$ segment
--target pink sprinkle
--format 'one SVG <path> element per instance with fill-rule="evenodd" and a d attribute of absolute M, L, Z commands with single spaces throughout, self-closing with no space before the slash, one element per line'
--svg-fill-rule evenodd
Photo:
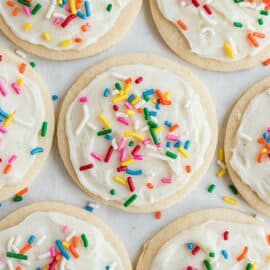
<path fill-rule="evenodd" d="M 15 93 L 19 95 L 20 93 L 21 95 L 21 90 L 17 84 L 16 83 L 12 83 L 11 86 L 15 92 Z"/>
<path fill-rule="evenodd" d="M 57 253 L 55 246 L 52 246 L 50 249 L 50 251 L 51 257 L 55 257 Z"/>
<path fill-rule="evenodd" d="M 143 160 L 143 155 L 134 155 L 134 159 L 137 160 Z"/>
<path fill-rule="evenodd" d="M 171 184 L 172 183 L 172 179 L 168 178 L 162 178 L 161 181 L 162 183 L 167 184 Z"/>
<path fill-rule="evenodd" d="M 120 152 L 120 157 L 119 158 L 120 162 L 124 162 L 126 158 L 126 154 L 127 152 L 125 147 L 121 149 Z"/>
<path fill-rule="evenodd" d="M 84 96 L 86 97 L 80 97 L 80 99 L 79 99 L 81 103 L 87 103 L 89 101 L 88 97 Z"/>
<path fill-rule="evenodd" d="M 26 16 L 30 16 L 31 14 L 29 7 L 25 6 L 24 5 L 23 9 Z"/>
<path fill-rule="evenodd" d="M 17 156 L 15 155 L 13 155 L 9 158 L 8 163 L 11 164 L 17 159 Z"/>
<path fill-rule="evenodd" d="M 132 109 L 132 105 L 128 102 L 125 102 L 125 107 L 128 109 Z"/>
<path fill-rule="evenodd" d="M 270 127 L 269 128 L 268 126 L 267 131 L 270 132 Z"/>
<path fill-rule="evenodd" d="M 94 158 L 99 161 L 102 161 L 102 156 L 99 154 L 95 152 L 92 152 L 90 155 Z"/>
<path fill-rule="evenodd" d="M 3 96 L 6 96 L 7 94 L 7 92 L 4 86 L 0 80 L 0 91 Z"/>
<path fill-rule="evenodd" d="M 68 233 L 69 231 L 69 226 L 68 225 L 64 225 L 63 230 L 64 233 Z"/>
<path fill-rule="evenodd" d="M 129 125 L 129 123 L 128 119 L 127 119 L 123 117 L 117 117 L 117 121 L 127 126 Z"/>
<path fill-rule="evenodd" d="M 160 143 L 156 144 L 156 146 L 157 148 L 161 148 L 163 146 L 161 145 L 163 144 Z"/>
<path fill-rule="evenodd" d="M 5 127 L 1 126 L 0 127 L 0 132 L 4 134 L 6 134 L 7 133 L 7 129 Z"/>
<path fill-rule="evenodd" d="M 144 145 L 151 144 L 151 139 L 149 137 L 147 140 L 146 138 L 143 142 Z"/>
<path fill-rule="evenodd" d="M 119 151 L 120 150 L 124 147 L 125 147 L 126 141 L 127 140 L 126 137 L 121 137 L 120 140 L 118 147 Z"/>
<path fill-rule="evenodd" d="M 175 141 L 179 141 L 180 140 L 179 136 L 174 135 L 172 134 L 168 134 L 167 136 L 167 140 Z"/>
<path fill-rule="evenodd" d="M 61 18 L 55 18 L 53 21 L 54 26 L 55 25 L 59 25 L 61 22 Z"/>

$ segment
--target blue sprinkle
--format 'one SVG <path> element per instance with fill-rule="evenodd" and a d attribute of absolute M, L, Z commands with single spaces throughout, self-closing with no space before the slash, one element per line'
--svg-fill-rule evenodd
<path fill-rule="evenodd" d="M 62 245 L 61 241 L 60 240 L 56 240 L 56 242 L 55 242 L 58 248 L 64 257 L 68 260 L 70 259 L 70 255 L 69 254 Z"/>
<path fill-rule="evenodd" d="M 155 106 L 157 110 L 160 110 L 161 106 L 160 103 L 156 103 L 156 106 Z"/>
<path fill-rule="evenodd" d="M 42 268 L 38 267 L 34 270 L 42 270 L 40 269 Z"/>
<path fill-rule="evenodd" d="M 152 116 L 157 116 L 157 112 L 155 111 L 149 111 L 149 115 Z"/>
<path fill-rule="evenodd" d="M 105 270 L 110 270 L 110 266 L 108 264 L 105 268 Z"/>
<path fill-rule="evenodd" d="M 167 148 L 170 148 L 171 146 L 171 142 L 167 142 L 166 145 Z"/>
<path fill-rule="evenodd" d="M 106 136 L 105 134 L 105 139 L 111 141 L 113 140 L 113 136 L 109 134 L 107 134 Z"/>
<path fill-rule="evenodd" d="M 187 245 L 188 249 L 192 250 L 194 248 L 194 244 L 192 243 L 188 243 Z"/>
<path fill-rule="evenodd" d="M 154 89 L 151 89 L 147 90 L 143 92 L 143 96 L 153 95 L 155 92 L 155 90 Z"/>
<path fill-rule="evenodd" d="M 31 235 L 28 239 L 28 243 L 30 244 L 34 244 L 33 243 L 36 239 L 37 238 L 33 235 Z"/>
<path fill-rule="evenodd" d="M 87 17 L 90 17 L 91 15 L 91 9 L 90 4 L 88 0 L 86 0 L 84 3 L 85 12 Z"/>
<path fill-rule="evenodd" d="M 104 97 L 108 97 L 110 93 L 110 89 L 108 88 L 107 87 L 104 91 L 103 95 Z"/>
<path fill-rule="evenodd" d="M 55 101 L 59 99 L 59 96 L 57 95 L 52 95 L 52 100 Z"/>
<path fill-rule="evenodd" d="M 0 108 L 0 116 L 2 116 L 4 118 L 8 118 L 9 115 L 3 110 Z"/>
<path fill-rule="evenodd" d="M 85 207 L 85 211 L 86 210 L 90 212 L 93 212 L 94 210 L 94 208 L 92 206 L 88 205 L 86 205 Z"/>
<path fill-rule="evenodd" d="M 32 154 L 30 155 L 33 155 L 44 152 L 44 148 L 40 147 L 35 147 L 37 148 L 32 149 L 30 153 Z"/>
<path fill-rule="evenodd" d="M 263 134 L 263 138 L 267 139 L 268 137 L 269 139 L 269 135 L 268 132 L 264 132 Z"/>
<path fill-rule="evenodd" d="M 222 250 L 221 253 L 224 258 L 224 259 L 228 259 L 229 256 L 227 251 L 226 250 Z"/>
<path fill-rule="evenodd" d="M 85 13 L 84 15 L 81 11 L 77 11 L 77 14 L 76 14 L 79 18 L 84 19 L 86 19 Z"/>
<path fill-rule="evenodd" d="M 182 141 L 179 141 L 175 143 L 174 146 L 176 148 L 178 148 L 182 146 Z"/>
<path fill-rule="evenodd" d="M 131 103 L 135 98 L 135 94 L 134 96 L 133 94 L 128 97 L 128 102 Z"/>
<path fill-rule="evenodd" d="M 187 150 L 188 150 L 190 146 L 191 143 L 190 140 L 188 140 L 185 142 L 184 149 Z"/>
<path fill-rule="evenodd" d="M 166 120 L 165 123 L 166 126 L 168 127 L 172 127 L 172 123 L 170 121 Z"/>
<path fill-rule="evenodd" d="M 270 138 L 268 138 L 267 141 L 267 143 L 270 143 Z"/>
<path fill-rule="evenodd" d="M 143 173 L 143 171 L 141 170 L 135 170 L 127 169 L 126 172 L 127 174 L 132 175 L 136 175 L 136 176 L 144 174 Z"/>

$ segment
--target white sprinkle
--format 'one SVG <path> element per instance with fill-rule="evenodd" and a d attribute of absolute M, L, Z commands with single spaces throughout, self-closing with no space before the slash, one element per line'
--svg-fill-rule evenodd
<path fill-rule="evenodd" d="M 46 235 L 42 235 L 38 241 L 36 243 L 37 246 L 39 246 L 46 240 L 47 236 Z"/>
<path fill-rule="evenodd" d="M 20 263 L 24 265 L 29 266 L 31 265 L 31 263 L 28 259 L 27 261 L 25 260 L 21 260 Z"/>
<path fill-rule="evenodd" d="M 130 117 L 126 114 L 122 112 L 117 112 L 115 113 L 116 117 L 123 117 L 127 119 Z"/>
<path fill-rule="evenodd" d="M 111 76 L 119 80 L 123 80 L 123 81 L 128 79 L 128 77 L 127 76 L 116 73 L 112 73 L 111 75 L 113 75 Z"/>
<path fill-rule="evenodd" d="M 136 110 L 137 109 L 143 107 L 146 102 L 144 101 L 146 100 L 142 100 L 139 102 L 134 106 Z"/>
<path fill-rule="evenodd" d="M 17 55 L 25 59 L 26 59 L 27 55 L 22 51 L 18 49 L 16 49 L 15 52 Z"/>
<path fill-rule="evenodd" d="M 252 141 L 252 138 L 249 136 L 243 133 L 241 133 L 240 136 L 240 138 L 246 141 Z"/>
<path fill-rule="evenodd" d="M 156 123 L 158 124 L 158 119 L 156 117 L 152 116 L 151 115 L 151 120 Z"/>
<path fill-rule="evenodd" d="M 237 49 L 236 48 L 234 40 L 233 41 L 232 37 L 229 37 L 228 40 L 233 50 L 235 55 L 239 54 L 238 53 Z"/>
<path fill-rule="evenodd" d="M 49 7 L 48 11 L 46 15 L 46 19 L 50 19 L 56 7 L 56 0 L 53 0 L 53 1 Z"/>
<path fill-rule="evenodd" d="M 72 237 L 76 235 L 76 231 L 71 231 L 71 232 L 65 239 L 65 241 L 69 242 L 72 238 Z"/>
<path fill-rule="evenodd" d="M 21 235 L 17 235 L 16 239 L 14 243 L 15 246 L 19 246 L 22 240 L 22 239 Z"/>
<path fill-rule="evenodd" d="M 115 89 L 113 90 L 112 91 L 112 95 L 115 96 L 119 94 L 119 91 Z"/>
<path fill-rule="evenodd" d="M 40 254 L 38 257 L 38 259 L 42 260 L 45 259 L 50 258 L 51 255 L 50 252 L 45 252 L 47 253 Z"/>
<path fill-rule="evenodd" d="M 56 13 L 57 12 L 53 13 L 53 17 L 58 18 L 66 19 L 67 16 L 64 14 L 58 12 Z"/>
<path fill-rule="evenodd" d="M 83 118 L 77 129 L 75 133 L 76 133 L 76 136 L 80 135 L 81 132 L 87 123 L 89 119 L 89 113 L 88 106 L 87 104 L 83 104 L 82 106 L 83 110 Z"/>
<path fill-rule="evenodd" d="M 118 148 L 118 146 L 115 138 L 113 138 L 111 144 L 112 145 L 114 150 L 117 150 Z"/>
<path fill-rule="evenodd" d="M 12 261 L 11 260 L 7 260 L 7 265 L 9 270 L 14 270 L 15 269 Z"/>
<path fill-rule="evenodd" d="M 65 258 L 63 258 L 60 263 L 60 270 L 65 270 L 66 268 L 66 262 L 67 262 Z"/>
<path fill-rule="evenodd" d="M 21 126 L 32 127 L 33 125 L 33 123 L 30 123 L 20 119 L 16 116 L 15 115 L 14 121 L 17 122 L 17 123 L 23 125 Z"/>
<path fill-rule="evenodd" d="M 148 153 L 147 156 L 155 158 L 161 160 L 167 161 L 171 161 L 171 159 L 170 158 L 166 156 L 153 153 Z"/>
<path fill-rule="evenodd" d="M 9 240 L 8 239 L 7 250 L 10 251 L 11 251 L 11 248 L 14 242 L 15 238 L 14 236 L 11 236 Z"/>
<path fill-rule="evenodd" d="M 140 128 L 139 127 L 140 124 L 138 119 L 134 121 L 134 128 L 136 131 Z"/>
<path fill-rule="evenodd" d="M 89 128 L 95 131 L 98 129 L 95 125 L 90 122 L 88 122 L 87 125 Z"/>
<path fill-rule="evenodd" d="M 156 147 L 150 144 L 148 144 L 147 143 L 146 148 L 156 151 L 158 149 Z M 150 154 L 147 155 L 150 156 Z"/>
<path fill-rule="evenodd" d="M 15 252 L 15 253 L 19 253 L 20 250 L 19 249 L 14 243 L 11 247 L 11 250 Z"/>

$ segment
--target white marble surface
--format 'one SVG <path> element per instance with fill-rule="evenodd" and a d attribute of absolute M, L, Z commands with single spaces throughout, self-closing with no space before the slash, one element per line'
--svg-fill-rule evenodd
<path fill-rule="evenodd" d="M 153 23 L 149 8 L 148 1 L 144 1 L 143 7 L 133 27 L 120 43 L 109 50 L 97 56 L 67 63 L 43 60 L 28 53 L 29 61 L 34 60 L 37 64 L 36 70 L 43 76 L 49 87 L 51 94 L 60 95 L 61 99 L 54 104 L 57 115 L 61 102 L 70 86 L 84 70 L 98 62 L 111 56 L 127 53 L 138 52 L 154 53 L 181 63 L 188 67 L 207 85 L 216 105 L 220 130 L 220 142 L 222 142 L 226 119 L 234 103 L 249 87 L 269 74 L 270 69 L 261 66 L 247 71 L 226 74 L 204 71 L 182 61 L 169 50 L 160 37 Z M 181 202 L 163 212 L 162 220 L 156 220 L 153 214 L 129 214 L 110 207 L 102 206 L 94 212 L 112 227 L 113 231 L 118 234 L 126 246 L 133 262 L 135 263 L 143 244 L 164 226 L 176 218 L 190 212 L 213 207 L 229 207 L 252 214 L 257 212 L 249 207 L 238 195 L 239 205 L 234 207 L 223 202 L 222 197 L 228 195 L 234 197 L 228 188 L 230 182 L 228 178 L 219 179 L 215 176 L 217 168 L 214 160 L 207 174 L 194 191 Z M 0 218 L 4 217 L 21 206 L 34 202 L 48 200 L 61 201 L 83 207 L 90 198 L 73 183 L 66 171 L 60 158 L 55 140 L 51 154 L 46 164 L 32 186 L 24 201 L 20 203 L 5 201 L 0 209 Z M 12 44 L 0 33 L 0 45 L 13 50 L 17 48 Z M 207 192 L 207 188 L 210 183 L 214 183 L 218 186 L 212 196 Z"/>

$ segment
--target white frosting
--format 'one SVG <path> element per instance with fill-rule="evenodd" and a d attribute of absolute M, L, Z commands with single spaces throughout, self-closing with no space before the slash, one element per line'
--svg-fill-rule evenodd
<path fill-rule="evenodd" d="M 116 113 L 113 109 L 112 99 L 118 96 L 113 94 L 115 90 L 114 85 L 117 81 L 116 77 L 133 78 L 132 88 L 127 95 L 135 94 L 140 97 L 144 91 L 150 89 L 161 89 L 164 93 L 168 90 L 171 94 L 172 106 L 161 106 L 160 112 L 155 109 L 155 105 L 151 101 L 139 104 L 141 108 L 148 107 L 149 111 L 157 111 L 157 117 L 152 117 L 152 121 L 157 121 L 159 126 L 163 127 L 163 131 L 156 133 L 162 146 L 158 149 L 150 139 L 151 144 L 146 147 L 139 140 L 135 139 L 135 145 L 140 144 L 141 148 L 138 154 L 143 156 L 143 161 L 137 160 L 127 167 L 133 170 L 143 170 L 143 174 L 138 176 L 132 176 L 136 187 L 135 193 L 139 196 L 133 205 L 142 206 L 168 198 L 180 190 L 191 178 L 203 164 L 206 153 L 212 138 L 210 126 L 204 109 L 196 92 L 183 78 L 166 70 L 148 65 L 137 64 L 133 65 L 115 67 L 99 75 L 84 89 L 80 93 L 70 106 L 66 116 L 66 133 L 68 141 L 71 162 L 81 184 L 89 191 L 107 200 L 113 200 L 124 201 L 132 195 L 127 185 L 118 184 L 114 179 L 114 175 L 126 179 L 129 175 L 124 172 L 117 172 L 116 168 L 120 166 L 118 150 L 114 150 L 110 163 L 95 160 L 90 154 L 94 151 L 104 158 L 111 143 L 101 136 L 97 136 L 97 131 L 105 127 L 98 117 L 102 113 L 110 122 L 112 126 L 112 136 L 116 139 L 111 142 L 116 149 L 120 144 L 120 139 L 126 131 L 133 131 L 147 139 L 151 137 L 144 114 L 139 114 L 132 108 L 135 114 L 129 117 L 125 115 L 125 108 L 123 102 L 117 103 L 121 109 Z M 187 139 L 192 143 L 188 151 L 189 157 L 185 159 L 173 145 L 177 142 L 172 142 L 172 147 L 166 150 L 168 127 L 163 124 L 167 119 L 174 124 L 179 124 L 180 128 L 171 133 L 179 136 L 184 145 Z M 128 142 L 134 139 L 127 136 L 126 156 L 125 160 L 130 159 L 133 147 L 129 147 Z M 126 126 L 120 123 L 115 119 L 120 115 L 129 119 L 130 125 Z M 94 168 L 84 171 L 79 170 L 80 166 L 90 163 L 94 164 Z M 167 150 L 178 154 L 177 159 L 172 159 L 165 155 Z M 86 96 L 90 101 L 86 104 L 82 105 L 78 99 Z M 111 93 L 109 97 L 104 97 L 103 93 L 105 88 L 111 88 Z M 185 169 L 186 165 L 192 165 L 192 171 L 189 175 Z M 144 80 L 139 84 L 133 83 L 141 75 Z M 164 177 L 172 180 L 171 184 L 161 182 Z M 115 197 L 110 194 L 111 188 L 116 190 Z M 147 183 L 152 183 L 153 189 L 147 188 Z M 120 80 L 121 84 L 125 86 L 124 82 Z M 152 94 L 151 99 L 157 96 Z"/>
<path fill-rule="evenodd" d="M 15 118 L 11 121 L 9 125 L 5 127 L 6 133 L 4 134 L 0 131 L 0 157 L 2 160 L 0 164 L 0 171 L 1 175 L 0 180 L 0 188 L 23 181 L 23 178 L 26 173 L 31 167 L 36 159 L 37 155 L 31 155 L 31 150 L 39 146 L 40 131 L 42 126 L 43 121 L 46 121 L 45 116 L 45 108 L 43 98 L 40 91 L 40 87 L 34 79 L 28 75 L 19 73 L 19 64 L 4 54 L 2 62 L 0 62 L 0 84 L 5 87 L 6 96 L 0 95 L 0 108 L 8 114 L 15 114 Z M 21 94 L 17 95 L 11 85 L 12 83 L 16 83 L 19 78 L 23 78 L 24 85 L 20 87 L 21 90 Z M 15 154 L 17 158 L 11 163 L 12 167 L 10 171 L 6 174 L 2 173 L 7 165 L 9 160 Z M 0 127 L 3 127 L 3 122 L 1 122 Z M 32 67 L 27 66 L 27 69 Z"/>
<path fill-rule="evenodd" d="M 205 1 L 197 0 L 201 5 L 197 8 L 188 0 L 157 0 L 158 5 L 161 12 L 167 19 L 176 25 L 185 37 L 189 44 L 191 51 L 203 57 L 217 59 L 223 61 L 234 61 L 242 59 L 248 56 L 253 56 L 257 54 L 270 43 L 270 34 L 269 30 L 270 24 L 270 16 L 260 14 L 261 10 L 264 10 L 264 5 L 261 0 L 256 0 L 251 5 L 248 1 L 236 3 L 232 0 L 215 0 Z M 248 41 L 247 37 L 248 33 L 254 32 L 265 33 L 266 38 L 255 38 L 260 45 L 259 47 L 255 47 Z M 229 43 L 234 52 L 234 58 L 229 57 L 224 48 L 224 43 Z M 184 30 L 176 24 L 179 19 L 186 24 L 189 29 Z M 210 16 L 203 7 L 206 2 L 213 12 Z M 233 26 L 235 22 L 239 22 L 243 24 L 242 28 Z M 258 20 L 259 18 L 263 19 L 263 25 L 259 25 Z"/>
<path fill-rule="evenodd" d="M 251 101 L 243 115 L 236 135 L 232 158 L 230 162 L 233 168 L 245 183 L 251 187 L 266 203 L 270 204 L 270 173 L 269 169 L 270 161 L 268 157 L 263 163 L 257 162 L 258 154 L 263 146 L 258 144 L 257 141 L 270 125 L 268 116 L 270 112 L 270 95 L 268 90 L 258 95 Z"/>
<path fill-rule="evenodd" d="M 21 265 L 23 269 L 35 270 L 39 267 L 44 270 L 53 260 L 50 254 L 50 248 L 56 245 L 56 240 L 65 241 L 72 244 L 72 235 L 78 236 L 79 240 L 78 247 L 76 248 L 79 258 L 75 259 L 67 248 L 66 250 L 70 256 L 69 260 L 64 258 L 57 265 L 55 270 L 74 269 L 107 270 L 106 266 L 111 270 L 124 270 L 121 261 L 116 251 L 104 236 L 102 231 L 98 228 L 86 222 L 67 215 L 55 212 L 37 212 L 30 215 L 19 224 L 15 226 L 0 232 L 0 269 L 10 269 L 7 265 L 7 261 L 11 261 L 15 270 L 15 266 Z M 16 252 L 17 249 L 20 250 L 28 243 L 28 240 L 31 235 L 35 235 L 35 240 L 32 245 L 31 249 L 24 254 L 29 257 L 26 261 L 14 259 L 6 257 L 6 252 Z M 85 248 L 81 236 L 84 233 L 88 240 L 89 246 Z M 23 266 L 27 263 L 27 267 Z M 57 254 L 59 251 L 57 247 Z"/>
<path fill-rule="evenodd" d="M 270 247 L 266 240 L 267 235 L 265 229 L 261 226 L 250 224 L 229 223 L 214 221 L 208 221 L 210 222 L 186 230 L 178 234 L 163 245 L 153 260 L 150 270 L 184 269 L 186 270 L 188 266 L 194 267 L 190 269 L 207 269 L 204 265 L 203 261 L 207 259 L 210 263 L 212 267 L 211 270 L 238 270 L 249 269 L 245 267 L 250 263 L 256 263 L 257 269 L 264 270 L 269 269 L 270 265 L 269 257 Z M 194 246 L 200 246 L 200 251 L 195 255 L 192 254 L 192 250 L 188 248 L 188 243 L 192 243 Z M 248 252 L 245 258 L 238 262 L 237 259 L 242 252 L 244 247 L 248 247 Z M 228 240 L 224 240 L 224 234 L 225 230 L 229 232 Z M 222 250 L 228 253 L 228 257 L 226 260 L 222 254 Z M 213 258 L 209 257 L 209 252 L 215 252 L 215 257 Z"/>
<path fill-rule="evenodd" d="M 16 2 L 16 6 L 20 6 L 21 12 L 16 17 L 12 16 L 12 12 L 14 8 L 10 8 L 5 1 L 0 1 L 0 13 L 13 33 L 21 39 L 37 45 L 42 45 L 50 49 L 57 50 L 64 50 L 71 49 L 80 50 L 96 42 L 107 33 L 108 33 L 115 23 L 124 7 L 131 1 L 129 0 L 113 0 L 109 1 L 103 0 L 89 0 L 91 12 L 91 16 L 82 19 L 77 17 L 68 24 L 64 29 L 61 24 L 71 13 L 67 10 L 68 4 L 63 8 L 57 5 L 56 6 L 57 0 L 41 0 L 37 1 L 32 1 L 31 11 L 38 2 L 42 7 L 35 16 L 31 14 L 28 16 L 24 13 L 23 8 L 24 6 Z M 72 44 L 64 47 L 60 45 L 63 40 L 73 40 Z M 28 31 L 24 31 L 24 26 L 29 23 L 32 24 L 32 28 Z M 82 25 L 89 25 L 89 29 L 84 32 L 81 28 Z M 82 1 L 82 7 L 78 10 L 85 14 L 84 1 Z M 51 40 L 47 40 L 43 37 L 43 33 L 48 33 Z M 106 9 L 111 2 L 112 6 L 112 9 L 110 13 Z M 74 41 L 77 38 L 81 38 L 83 41 L 79 43 Z M 60 24 L 54 25 L 55 18 L 59 20 Z"/>

